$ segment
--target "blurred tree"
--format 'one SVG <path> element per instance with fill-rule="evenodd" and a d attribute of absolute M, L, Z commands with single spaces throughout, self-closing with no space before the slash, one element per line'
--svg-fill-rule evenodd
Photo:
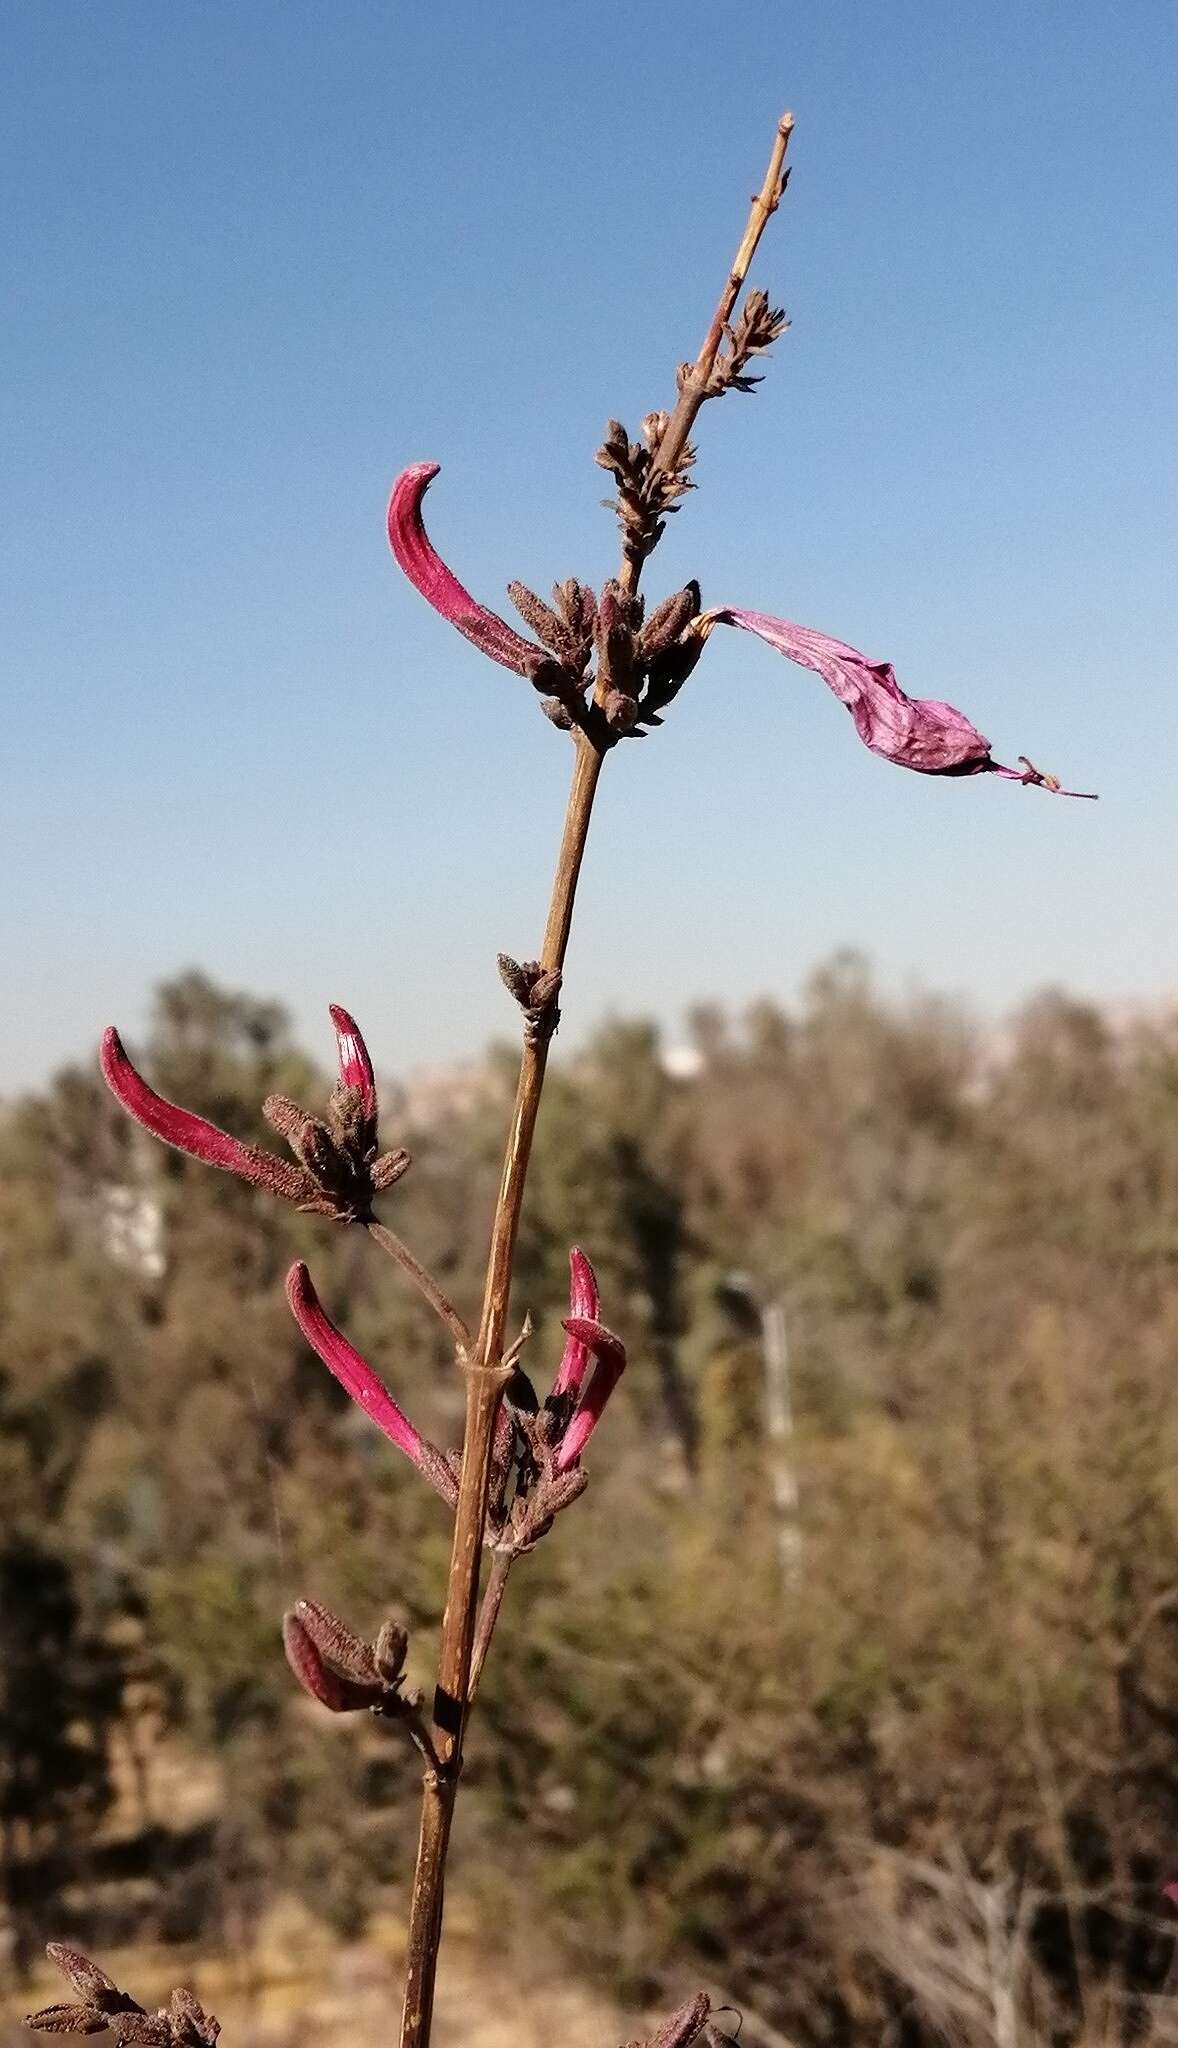
<path fill-rule="evenodd" d="M 885 1003 L 861 960 L 843 956 L 814 978 L 798 1006 L 694 1017 L 695 1069 L 669 1071 L 653 1026 L 616 1021 L 556 1068 L 539 1129 L 515 1299 L 539 1320 L 526 1362 L 542 1390 L 560 1349 L 570 1242 L 589 1251 L 632 1362 L 591 1453 L 586 1500 L 514 1574 L 487 1680 L 466 1826 L 505 1923 L 504 1861 L 526 1938 L 541 1899 L 572 1956 L 640 1998 L 699 1971 L 789 2038 L 824 2044 L 893 2026 L 910 2046 L 948 2023 L 987 2043 L 982 2003 L 946 2004 L 946 1971 L 978 1964 L 985 1929 L 1020 2043 L 1142 2038 L 1170 1956 L 1155 1908 L 1178 1823 L 1178 1016 L 1124 1023 L 1053 993 L 995 1032 L 936 1002 Z M 10 1829 L 4 1882 L 12 1915 L 32 1885 L 102 1861 L 105 1789 L 122 1757 L 139 1758 L 131 1861 L 152 1892 L 136 1928 L 243 1944 L 269 1900 L 292 1891 L 339 1930 L 407 1869 L 406 1765 L 377 1729 L 331 1729 L 285 1682 L 276 1620 L 295 1594 L 320 1596 L 370 1632 L 391 1605 L 409 1625 L 436 1613 L 444 1585 L 447 1519 L 304 1348 L 280 1300 L 286 1262 L 306 1255 L 326 1301 L 427 1430 L 452 1444 L 461 1428 L 461 1389 L 444 1337 L 362 1236 L 311 1222 L 156 1146 L 121 1118 L 89 1074 L 71 1073 L 0 1119 L 0 1550 L 21 1562 L 0 1622 L 21 1693 L 8 1747 L 50 1808 Z M 257 1107 L 275 1087 L 313 1101 L 325 1084 L 293 1045 L 281 1010 L 188 976 L 161 992 L 148 1049 L 157 1084 L 245 1137 L 264 1136 Z M 493 1058 L 483 1084 L 431 1102 L 411 1140 L 416 1165 L 394 1196 L 397 1223 L 467 1307 L 477 1298 L 510 1076 Z M 804 1569 L 783 1598 L 765 1456 L 759 1333 L 724 1298 L 731 1273 L 788 1307 Z M 66 1642 L 71 1693 L 48 1733 L 25 1700 L 51 1697 Z M 81 1919 L 113 1912 L 98 1875 L 75 1907 Z M 120 1670 L 114 1698 L 83 1680 Z"/>

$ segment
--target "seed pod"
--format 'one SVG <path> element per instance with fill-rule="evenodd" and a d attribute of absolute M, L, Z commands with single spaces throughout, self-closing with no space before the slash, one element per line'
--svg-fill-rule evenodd
<path fill-rule="evenodd" d="M 531 975 L 524 965 L 505 953 L 498 953 L 497 958 L 498 972 L 508 991 L 517 1002 L 526 1007 L 531 995 Z"/>
<path fill-rule="evenodd" d="M 290 1098 L 277 1094 L 266 1097 L 262 1107 L 263 1116 L 273 1129 L 288 1142 L 292 1142 L 301 1130 L 306 1120 L 306 1112 Z"/>
<path fill-rule="evenodd" d="M 706 2024 L 711 2008 L 711 2002 L 707 1994 L 701 1991 L 670 2015 L 659 2028 L 649 2044 L 649 2048 L 690 2048 Z"/>
<path fill-rule="evenodd" d="M 374 1163 L 370 1172 L 373 1189 L 378 1192 L 387 1191 L 403 1176 L 412 1163 L 412 1155 L 402 1147 L 381 1155 Z"/>
<path fill-rule="evenodd" d="M 363 1684 L 374 1682 L 378 1675 L 371 1646 L 352 1632 L 339 1618 L 321 1603 L 301 1598 L 296 1604 L 294 1613 L 325 1662 L 340 1675 Z"/>
<path fill-rule="evenodd" d="M 110 2013 L 92 2004 L 59 2003 L 48 2007 L 26 2017 L 25 2024 L 34 2030 L 52 2033 L 94 2033 L 106 2030 L 111 2024 Z"/>
<path fill-rule="evenodd" d="M 339 1174 L 341 1163 L 339 1154 L 327 1125 L 317 1118 L 307 1117 L 293 1141 L 293 1149 L 317 1182 L 330 1184 Z"/>
<path fill-rule="evenodd" d="M 619 733 L 629 733 L 634 727 L 638 717 L 638 706 L 634 698 L 616 689 L 611 689 L 605 696 L 602 707 L 604 716 L 612 731 Z"/>
<path fill-rule="evenodd" d="M 118 1999 L 120 1995 L 114 1982 L 104 1971 L 79 1950 L 62 1943 L 50 1942 L 45 1950 L 48 1958 L 68 1980 L 82 2001 L 100 2005 L 107 1999 Z"/>
<path fill-rule="evenodd" d="M 304 1690 L 331 1712 L 358 1711 L 379 1704 L 382 1688 L 378 1681 L 363 1685 L 341 1676 L 327 1665 L 296 1613 L 290 1611 L 283 1620 L 283 1643 L 288 1662 L 294 1675 Z"/>
<path fill-rule="evenodd" d="M 165 2016 L 133 2012 L 117 2014 L 110 2023 L 114 2037 L 120 2048 L 129 2048 L 129 2044 L 137 2044 L 137 2048 L 173 2048 L 173 2031 L 171 2021 Z"/>
<path fill-rule="evenodd" d="M 390 1618 L 382 1626 L 377 1636 L 373 1653 L 375 1665 L 382 1679 L 389 1685 L 397 1685 L 402 1673 L 408 1648 L 408 1636 L 405 1630 Z"/>
<path fill-rule="evenodd" d="M 693 580 L 685 586 L 662 601 L 647 620 L 640 638 L 641 652 L 646 659 L 679 639 L 689 622 L 698 614 L 700 607 L 700 591 L 698 583 Z"/>
<path fill-rule="evenodd" d="M 512 581 L 507 586 L 508 594 L 514 606 L 544 646 L 563 661 L 572 651 L 571 637 L 565 624 L 535 593 L 518 581 Z"/>

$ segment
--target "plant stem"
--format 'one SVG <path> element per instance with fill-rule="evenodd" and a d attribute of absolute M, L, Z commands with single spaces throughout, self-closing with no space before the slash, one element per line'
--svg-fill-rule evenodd
<path fill-rule="evenodd" d="M 460 1354 L 469 1353 L 472 1341 L 471 1334 L 463 1320 L 437 1283 L 398 1236 L 380 1221 L 370 1217 L 365 1220 L 364 1226 L 373 1240 L 401 1266 L 448 1328 Z"/>
<path fill-rule="evenodd" d="M 664 472 L 675 469 L 706 394 L 706 389 L 723 337 L 767 222 L 779 204 L 785 187 L 784 161 L 794 123 L 793 113 L 785 112 L 778 123 L 773 149 L 760 191 L 752 199 L 748 221 L 711 324 L 690 375 L 680 393 L 654 458 L 654 467 Z"/>
<path fill-rule="evenodd" d="M 442 1919 L 445 1866 L 460 1772 L 466 1717 L 503 1597 L 511 1557 L 495 1556 L 475 1648 L 475 1628 L 489 1475 L 499 1401 L 512 1369 L 501 1362 L 514 1256 L 551 1032 L 526 1036 L 494 1217 L 478 1337 L 474 1347 L 452 1308 L 398 1240 L 386 1244 L 455 1332 L 467 1381 L 465 1435 L 446 1603 L 442 1624 L 434 1714 L 439 1768 L 427 1769 L 411 1905 L 400 2048 L 428 2048 Z M 675 466 L 701 405 L 720 344 L 765 225 L 784 192 L 783 162 L 794 120 L 787 113 L 780 121 L 762 189 L 753 199 L 748 222 L 705 341 L 661 440 L 657 461 L 664 470 Z M 575 734 L 576 757 L 540 956 L 543 968 L 563 970 L 581 866 L 604 753 L 583 730 Z M 620 573 L 624 589 L 636 591 L 642 564 L 626 559 Z"/>
<path fill-rule="evenodd" d="M 468 1689 L 468 1705 L 473 1705 L 476 1699 L 483 1668 L 497 1621 L 515 1553 L 507 1549 L 497 1549 L 494 1554 L 479 1612 Z"/>
<path fill-rule="evenodd" d="M 477 1352 L 479 1363 L 485 1366 L 500 1358 L 510 1289 L 511 1273 L 528 1164 L 548 1056 L 549 1035 L 525 1042 L 493 1226 Z M 576 735 L 577 757 L 568 801 L 540 959 L 545 969 L 562 969 L 568 944 L 574 902 L 595 794 L 604 756 L 582 733 Z"/>
<path fill-rule="evenodd" d="M 463 1458 L 445 1610 L 442 1625 L 434 1715 L 440 1769 L 425 1772 L 420 1830 L 411 1904 L 400 2048 L 425 2048 L 429 2041 L 443 1901 L 445 1864 L 462 1757 L 462 1743 L 469 1696 L 480 1561 L 494 1427 L 502 1390 L 512 1371 L 501 1364 L 512 1267 L 528 1165 L 548 1055 L 548 1036 L 525 1041 L 493 1225 L 480 1329 L 473 1356 L 464 1355 L 467 1389 Z M 603 756 L 582 732 L 577 734 L 575 763 L 540 958 L 546 968 L 563 968 L 590 818 Z"/>

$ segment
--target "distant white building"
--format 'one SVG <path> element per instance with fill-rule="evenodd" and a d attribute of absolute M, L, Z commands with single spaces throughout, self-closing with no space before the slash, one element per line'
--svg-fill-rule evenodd
<path fill-rule="evenodd" d="M 107 1182 L 97 1189 L 96 1207 L 103 1248 L 112 1261 L 148 1279 L 156 1280 L 163 1276 L 165 1269 L 163 1211 L 158 1201 L 131 1187 Z"/>

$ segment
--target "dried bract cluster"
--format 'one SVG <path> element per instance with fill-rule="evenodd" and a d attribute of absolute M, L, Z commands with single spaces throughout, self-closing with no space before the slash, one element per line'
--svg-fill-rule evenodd
<path fill-rule="evenodd" d="M 562 981 L 561 970 L 545 968 L 542 962 L 532 960 L 519 962 L 505 952 L 496 956 L 501 979 L 523 1012 L 526 1037 L 530 1043 L 536 1044 L 551 1036 L 560 1021 L 557 1000 Z"/>
<path fill-rule="evenodd" d="M 627 2043 L 625 2048 L 691 2048 L 707 2028 L 712 2008 L 708 1995 L 701 1991 L 674 2011 L 658 2028 L 655 2033 L 644 2040 Z"/>
<path fill-rule="evenodd" d="M 723 340 L 710 373 L 701 388 L 703 399 L 719 397 L 730 389 L 750 394 L 763 379 L 763 375 L 749 374 L 748 366 L 755 356 L 765 353 L 790 325 L 783 309 L 770 307 L 766 292 L 757 289 L 750 291 L 737 320 L 723 327 Z M 695 374 L 695 365 L 683 362 L 677 373 L 678 388 L 683 392 Z"/>
<path fill-rule="evenodd" d="M 678 509 L 682 498 L 695 487 L 688 474 L 696 459 L 696 448 L 685 442 L 674 465 L 663 467 L 658 455 L 671 418 L 666 412 L 652 412 L 643 419 L 640 440 L 632 441 L 621 421 L 609 420 L 604 441 L 595 453 L 595 463 L 613 475 L 617 488 L 617 498 L 603 501 L 617 516 L 622 535 L 624 559 L 637 568 L 656 547 L 665 529 L 666 518 Z"/>
<path fill-rule="evenodd" d="M 51 2033 L 95 2033 L 109 2030 L 120 2048 L 132 2048 L 132 2044 L 144 2044 L 144 2048 L 214 2048 L 221 2030 L 218 2021 L 205 2011 L 193 1994 L 180 1986 L 172 1991 L 169 2005 L 152 2014 L 127 1993 L 120 1991 L 111 1978 L 82 1952 L 61 1943 L 49 1943 L 45 1952 L 75 1990 L 79 2002 L 54 2004 L 28 2016 L 26 2024 L 36 2030 Z"/>

